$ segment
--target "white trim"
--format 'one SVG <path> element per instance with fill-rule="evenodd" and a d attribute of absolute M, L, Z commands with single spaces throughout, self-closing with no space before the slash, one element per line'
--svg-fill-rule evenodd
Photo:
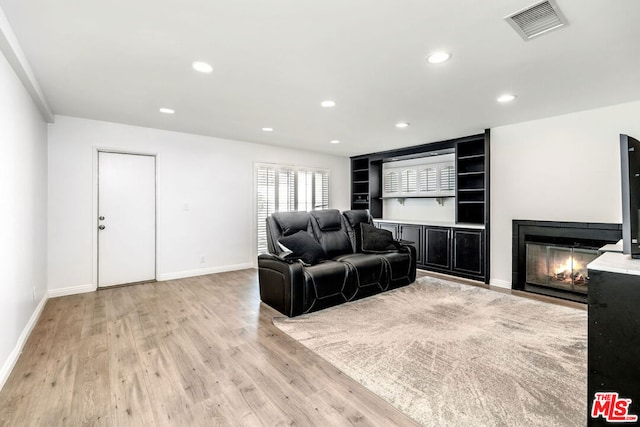
<path fill-rule="evenodd" d="M 502 288 L 511 289 L 513 284 L 509 281 L 507 281 L 499 279 L 490 279 L 490 286 L 494 286 Z"/>
<path fill-rule="evenodd" d="M 46 293 L 35 309 L 31 317 L 22 332 L 18 340 L 14 349 L 10 354 L 5 363 L 0 370 L 0 391 L 3 388 L 22 352 L 24 346 L 32 331 L 39 319 L 48 298 Z"/>
<path fill-rule="evenodd" d="M 84 293 L 92 292 L 97 290 L 97 286 L 94 284 L 89 284 L 85 285 L 81 285 L 64 288 L 54 289 L 48 291 L 48 298 L 53 298 Z"/>
<path fill-rule="evenodd" d="M 180 272 L 168 273 L 158 275 L 158 281 L 165 281 L 204 275 L 213 274 L 231 271 L 242 270 L 247 269 L 254 268 L 254 264 L 252 262 L 246 263 L 208 268 L 184 271 Z"/>
<path fill-rule="evenodd" d="M 38 83 L 26 57 L 13 31 L 5 14 L 0 7 L 0 49 L 29 94 L 39 110 L 44 120 L 49 123 L 54 123 L 55 118 Z"/>

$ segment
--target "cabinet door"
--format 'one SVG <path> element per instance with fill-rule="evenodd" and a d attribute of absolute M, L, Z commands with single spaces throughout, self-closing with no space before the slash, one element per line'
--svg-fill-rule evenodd
<path fill-rule="evenodd" d="M 378 228 L 390 231 L 392 234 L 394 239 L 398 239 L 398 224 L 393 223 L 379 222 L 375 223 L 375 224 Z"/>
<path fill-rule="evenodd" d="M 425 227 L 424 263 L 426 266 L 446 270 L 450 270 L 451 266 L 450 261 L 450 235 L 451 229 L 449 228 L 437 227 Z"/>
<path fill-rule="evenodd" d="M 423 246 L 422 242 L 423 236 L 423 227 L 420 225 L 412 225 L 401 224 L 399 227 L 399 239 L 412 242 L 411 244 L 416 248 L 416 262 L 419 264 L 423 264 Z"/>
<path fill-rule="evenodd" d="M 453 229 L 453 247 L 454 251 L 453 258 L 453 270 L 458 272 L 480 276 L 484 276 L 483 243 L 484 230 Z"/>

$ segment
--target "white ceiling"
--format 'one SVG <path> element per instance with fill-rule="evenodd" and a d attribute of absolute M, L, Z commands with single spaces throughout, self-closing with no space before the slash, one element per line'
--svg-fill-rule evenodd
<path fill-rule="evenodd" d="M 487 128 L 640 99 L 640 0 L 556 0 L 570 25 L 525 42 L 502 18 L 532 4 L 535 0 L 495 0 L 476 2 L 465 0 L 191 0 L 0 0 L 1 5 L 55 114 L 74 116 L 345 155 L 351 155 L 425 143 L 478 133 Z M 424 60 L 428 53 L 442 48 L 453 53 L 451 61 L 433 66 Z M 195 59 L 209 62 L 215 70 L 209 75 L 197 73 L 190 66 Z M 494 102 L 497 96 L 505 92 L 517 93 L 518 98 L 508 106 Z M 321 108 L 320 101 L 333 99 L 338 104 L 332 109 Z M 176 109 L 175 116 L 158 113 L 160 106 Z M 398 121 L 411 122 L 406 130 L 394 127 Z M 266 134 L 261 127 L 273 127 L 276 131 Z M 340 139 L 342 144 L 328 144 L 331 139 Z"/>

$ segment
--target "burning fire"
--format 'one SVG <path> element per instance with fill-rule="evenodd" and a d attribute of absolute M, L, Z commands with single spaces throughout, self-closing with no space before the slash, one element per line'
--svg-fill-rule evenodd
<path fill-rule="evenodd" d="M 552 280 L 577 284 L 585 284 L 588 278 L 584 270 L 586 268 L 572 256 L 570 256 L 563 261 L 556 263 L 552 271 L 553 275 L 551 276 Z"/>

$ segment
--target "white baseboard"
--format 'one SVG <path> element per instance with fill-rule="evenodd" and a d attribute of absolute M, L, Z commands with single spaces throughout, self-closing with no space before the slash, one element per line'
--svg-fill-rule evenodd
<path fill-rule="evenodd" d="M 499 279 L 490 279 L 490 286 L 494 286 L 502 288 L 511 289 L 512 285 L 510 281 L 507 281 Z"/>
<path fill-rule="evenodd" d="M 71 295 L 84 293 L 96 291 L 97 288 L 95 284 L 89 284 L 85 285 L 82 285 L 64 288 L 52 289 L 48 291 L 48 297 L 52 298 Z"/>
<path fill-rule="evenodd" d="M 29 336 L 39 318 L 48 299 L 46 293 L 35 309 L 31 317 L 22 332 L 18 340 L 14 349 L 10 354 L 0 371 L 0 390 L 3 388 L 18 359 Z"/>
<path fill-rule="evenodd" d="M 255 267 L 253 263 L 244 263 L 242 264 L 231 265 L 223 266 L 192 270 L 170 273 L 162 274 L 158 275 L 157 281 L 161 281 L 174 280 L 184 278 L 232 271 L 254 268 Z"/>

